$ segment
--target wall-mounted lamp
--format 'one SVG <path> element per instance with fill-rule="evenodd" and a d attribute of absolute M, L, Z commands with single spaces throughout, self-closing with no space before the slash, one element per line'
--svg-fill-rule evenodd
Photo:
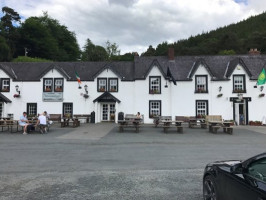
<path fill-rule="evenodd" d="M 86 94 L 88 94 L 88 86 L 86 84 L 84 87 Z"/>
<path fill-rule="evenodd" d="M 164 87 L 167 88 L 168 88 L 167 80 L 166 79 L 166 83 Z"/>
<path fill-rule="evenodd" d="M 219 86 L 219 92 L 221 92 L 222 88 L 222 86 Z"/>
<path fill-rule="evenodd" d="M 262 92 L 264 88 L 264 86 L 260 86 L 260 91 Z"/>
<path fill-rule="evenodd" d="M 15 87 L 16 89 L 16 91 L 19 95 L 20 93 L 19 86 L 17 85 Z"/>

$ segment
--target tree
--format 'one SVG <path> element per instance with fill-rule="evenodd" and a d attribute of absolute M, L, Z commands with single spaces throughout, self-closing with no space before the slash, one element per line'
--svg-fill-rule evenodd
<path fill-rule="evenodd" d="M 45 13 L 40 17 L 30 17 L 21 25 L 20 29 L 21 37 L 19 49 L 20 51 L 20 55 L 24 54 L 24 48 L 29 49 L 29 56 L 43 58 L 55 61 L 77 61 L 80 57 L 80 51 L 77 42 L 76 38 L 75 33 L 68 31 L 67 27 L 62 25 L 56 20 L 49 17 L 47 13 Z"/>
<path fill-rule="evenodd" d="M 109 40 L 106 42 L 106 51 L 110 60 L 112 60 L 113 57 L 121 55 L 120 54 L 120 50 L 118 48 L 120 47 L 115 43 L 112 44 Z"/>
<path fill-rule="evenodd" d="M 156 51 L 152 46 L 153 45 L 150 45 L 146 52 L 142 53 L 141 56 L 154 56 Z"/>
<path fill-rule="evenodd" d="M 21 19 L 18 13 L 16 12 L 11 8 L 7 7 L 3 7 L 2 9 L 3 15 L 0 20 L 0 35 L 5 38 L 6 42 L 9 47 L 9 51 L 11 51 L 7 54 L 10 54 L 12 56 L 16 54 L 16 46 L 20 36 L 18 33 L 17 28 L 13 26 L 13 22 L 15 24 L 20 22 L 20 18 Z"/>
<path fill-rule="evenodd" d="M 84 47 L 83 46 L 84 51 L 83 49 L 81 60 L 84 61 L 106 61 L 108 59 L 108 55 L 104 47 L 100 46 L 96 46 L 92 43 L 90 39 L 87 39 L 87 41 Z"/>
<path fill-rule="evenodd" d="M 10 61 L 12 57 L 10 48 L 9 47 L 4 37 L 0 36 L 0 60 L 1 62 L 6 61 Z"/>

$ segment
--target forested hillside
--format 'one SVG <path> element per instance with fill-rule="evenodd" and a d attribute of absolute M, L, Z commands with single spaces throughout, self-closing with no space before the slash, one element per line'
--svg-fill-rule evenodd
<path fill-rule="evenodd" d="M 262 13 L 262 14 L 248 18 L 248 19 L 235 24 L 233 24 L 208 32 L 194 36 L 184 40 L 180 40 L 172 44 L 168 44 L 164 42 L 160 44 L 154 49 L 151 45 L 142 55 L 152 56 L 155 55 L 167 55 L 168 46 L 173 46 L 175 50 L 176 55 L 215 55 L 219 54 L 223 55 L 228 54 L 246 54 L 250 48 L 256 48 L 262 53 L 266 54 L 266 13 Z"/>

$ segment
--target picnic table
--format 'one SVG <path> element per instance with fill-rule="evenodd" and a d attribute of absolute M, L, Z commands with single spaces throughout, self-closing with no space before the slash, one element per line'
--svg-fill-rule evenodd
<path fill-rule="evenodd" d="M 165 133 L 167 133 L 169 128 L 174 127 L 178 128 L 177 129 L 177 132 L 183 133 L 183 127 L 182 125 L 183 121 L 177 120 L 174 121 L 170 120 L 161 120 L 161 122 L 163 125 L 163 129 Z"/>
<path fill-rule="evenodd" d="M 233 134 L 233 127 L 229 126 L 231 125 L 231 122 L 219 121 L 210 121 L 208 122 L 209 124 L 209 132 L 216 133 L 217 133 L 218 129 L 223 128 L 223 132 L 230 134 Z"/>
<path fill-rule="evenodd" d="M 67 118 L 65 117 L 61 119 L 61 128 L 64 127 L 72 127 L 74 128 L 80 126 L 80 122 L 78 118 Z"/>
<path fill-rule="evenodd" d="M 207 126 L 206 122 L 204 118 L 196 118 L 190 117 L 189 120 L 189 128 L 193 128 L 198 127 L 203 128 L 207 128 Z"/>
<path fill-rule="evenodd" d="M 119 126 L 119 131 L 122 132 L 124 131 L 124 128 L 135 128 L 135 130 L 138 134 L 140 126 L 140 125 L 142 121 L 142 119 L 140 118 L 135 117 L 137 116 L 126 116 L 124 120 L 118 120 Z"/>
<path fill-rule="evenodd" d="M 15 131 L 13 131 L 15 127 L 17 133 L 18 131 L 19 125 L 18 120 L 10 120 L 10 118 L 8 119 L 1 119 L 0 122 L 0 126 L 2 129 L 3 132 L 4 128 L 7 128 L 8 131 L 9 129 L 11 133 Z"/>

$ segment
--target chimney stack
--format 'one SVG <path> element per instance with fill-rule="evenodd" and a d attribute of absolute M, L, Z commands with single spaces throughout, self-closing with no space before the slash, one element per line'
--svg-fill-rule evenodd
<path fill-rule="evenodd" d="M 174 63 L 175 59 L 174 56 L 175 58 L 174 53 L 174 48 L 173 47 L 169 47 L 168 51 L 168 55 L 169 61 L 173 61 Z"/>

